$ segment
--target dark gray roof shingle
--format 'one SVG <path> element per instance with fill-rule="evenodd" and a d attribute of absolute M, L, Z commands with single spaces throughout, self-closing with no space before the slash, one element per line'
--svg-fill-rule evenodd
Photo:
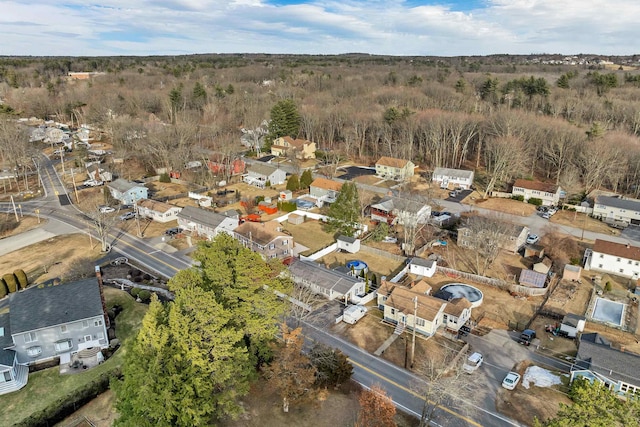
<path fill-rule="evenodd" d="M 597 196 L 594 203 L 598 204 L 637 212 L 640 211 L 640 201 L 635 199 L 625 199 L 617 197 L 605 196 Z"/>
<path fill-rule="evenodd" d="M 102 303 L 98 284 L 95 278 L 75 282 L 44 286 L 40 285 L 28 288 L 23 291 L 11 294 L 10 307 L 10 322 L 12 335 L 102 315 Z"/>
<path fill-rule="evenodd" d="M 307 280 L 317 286 L 328 290 L 332 290 L 340 294 L 345 295 L 357 284 L 361 281 L 347 274 L 345 274 L 327 268 L 323 265 L 310 261 L 303 261 L 299 260 L 288 266 L 292 276 Z"/>
<path fill-rule="evenodd" d="M 611 344 L 608 340 L 597 333 L 581 334 L 576 361 L 576 369 L 587 369 L 609 378 L 638 386 L 640 386 L 640 381 L 637 377 L 636 373 L 640 372 L 640 356 L 629 352 L 624 352 L 611 348 Z"/>

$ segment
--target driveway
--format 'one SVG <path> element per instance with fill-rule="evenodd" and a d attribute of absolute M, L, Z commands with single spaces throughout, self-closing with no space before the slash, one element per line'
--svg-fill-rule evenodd
<path fill-rule="evenodd" d="M 354 166 L 349 166 L 338 169 L 345 172 L 344 174 L 338 177 L 338 178 L 346 180 L 351 180 L 357 177 L 362 176 L 371 175 L 375 175 L 375 168 L 362 167 Z"/>
<path fill-rule="evenodd" d="M 623 230 L 622 231 L 620 236 L 632 240 L 636 241 L 640 241 L 640 226 L 636 225 L 630 225 Z"/>
<path fill-rule="evenodd" d="M 446 201 L 459 203 L 463 200 L 473 192 L 472 190 L 463 190 L 456 193 L 458 194 L 454 197 L 449 196 L 446 200 Z M 451 193 L 452 192 L 448 193 L 451 194 Z"/>

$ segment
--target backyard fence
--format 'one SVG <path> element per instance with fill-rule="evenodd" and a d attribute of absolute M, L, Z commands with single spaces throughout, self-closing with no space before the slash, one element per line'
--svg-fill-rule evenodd
<path fill-rule="evenodd" d="M 484 284 L 496 287 L 500 289 L 509 289 L 510 284 L 502 280 L 478 275 L 466 272 L 464 272 L 440 266 L 435 267 L 439 272 L 453 278 L 460 278 L 475 282 L 477 283 Z"/>
<path fill-rule="evenodd" d="M 392 254 L 388 252 L 379 249 L 364 245 L 361 245 L 360 249 L 364 252 L 366 252 L 377 255 L 382 257 L 389 258 L 399 262 L 404 262 L 407 258 L 403 256 Z"/>

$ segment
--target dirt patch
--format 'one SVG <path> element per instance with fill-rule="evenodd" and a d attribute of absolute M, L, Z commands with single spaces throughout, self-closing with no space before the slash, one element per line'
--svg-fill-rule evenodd
<path fill-rule="evenodd" d="M 592 285 L 585 280 L 581 283 L 576 282 L 561 281 L 550 296 L 545 305 L 545 309 L 558 313 L 565 314 L 572 313 L 582 315 L 585 313 L 592 293 Z"/>
<path fill-rule="evenodd" d="M 565 355 L 565 357 L 574 357 L 577 353 L 577 341 L 573 339 L 561 337 L 545 331 L 545 325 L 552 325 L 558 328 L 561 321 L 541 316 L 538 316 L 528 328 L 535 330 L 540 342 L 540 348 L 553 354 L 557 357 L 562 357 L 559 355 Z"/>
<path fill-rule="evenodd" d="M 76 426 L 75 422 L 79 422 L 85 418 L 96 427 L 108 427 L 112 426 L 118 414 L 113 406 L 115 397 L 112 391 L 108 390 L 95 398 L 88 403 L 84 405 L 73 414 L 53 426 L 60 427 Z M 81 426 L 84 424 L 76 424 Z"/>
<path fill-rule="evenodd" d="M 23 216 L 17 224 L 15 221 L 15 215 L 12 213 L 8 213 L 6 214 L 0 214 L 0 222 L 4 222 L 4 224 L 16 224 L 17 226 L 6 231 L 3 234 L 0 227 L 0 239 L 3 238 L 19 234 L 39 227 L 44 225 L 47 221 L 41 218 L 39 221 L 36 217 L 27 216 Z"/>
<path fill-rule="evenodd" d="M 540 387 L 530 384 L 529 389 L 524 388 L 521 381 L 514 390 L 508 390 L 501 388 L 498 392 L 496 399 L 496 408 L 499 413 L 503 414 L 528 426 L 533 425 L 534 418 L 544 421 L 557 415 L 560 402 L 571 406 L 572 402 L 566 394 L 566 387 L 562 385 L 558 385 L 550 387 Z M 528 361 L 523 361 L 513 370 L 524 376 L 527 367 L 532 363 Z M 568 382 L 568 378 L 564 377 L 563 381 Z"/>
<path fill-rule="evenodd" d="M 587 231 L 613 235 L 617 236 L 620 235 L 620 230 L 615 229 L 600 221 L 582 213 L 566 211 L 559 211 L 549 219 L 551 223 L 581 228 Z"/>
<path fill-rule="evenodd" d="M 511 199 L 501 198 L 480 199 L 471 197 L 466 197 L 463 203 L 477 206 L 481 208 L 492 210 L 504 213 L 526 217 L 536 213 L 536 207 L 530 204 Z"/>
<path fill-rule="evenodd" d="M 179 194 L 188 192 L 187 186 L 182 184 L 174 183 L 166 183 L 158 181 L 153 181 L 145 184 L 145 186 L 154 194 L 154 198 L 168 197 L 173 196 Z"/>

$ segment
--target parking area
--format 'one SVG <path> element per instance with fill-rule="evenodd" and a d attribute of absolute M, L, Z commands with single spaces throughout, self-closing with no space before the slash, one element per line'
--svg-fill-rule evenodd
<path fill-rule="evenodd" d="M 349 166 L 345 167 L 342 167 L 338 169 L 345 172 L 345 173 L 337 177 L 345 180 L 352 180 L 357 177 L 369 175 L 375 175 L 375 168 L 362 167 L 358 166 Z"/>
<path fill-rule="evenodd" d="M 472 190 L 454 190 L 450 192 L 449 191 L 449 195 L 446 200 L 446 201 L 455 202 L 461 202 L 474 191 Z"/>
<path fill-rule="evenodd" d="M 640 241 L 640 226 L 638 225 L 634 225 L 632 224 L 627 227 L 623 230 L 621 232 L 621 237 L 623 237 L 636 241 Z"/>

